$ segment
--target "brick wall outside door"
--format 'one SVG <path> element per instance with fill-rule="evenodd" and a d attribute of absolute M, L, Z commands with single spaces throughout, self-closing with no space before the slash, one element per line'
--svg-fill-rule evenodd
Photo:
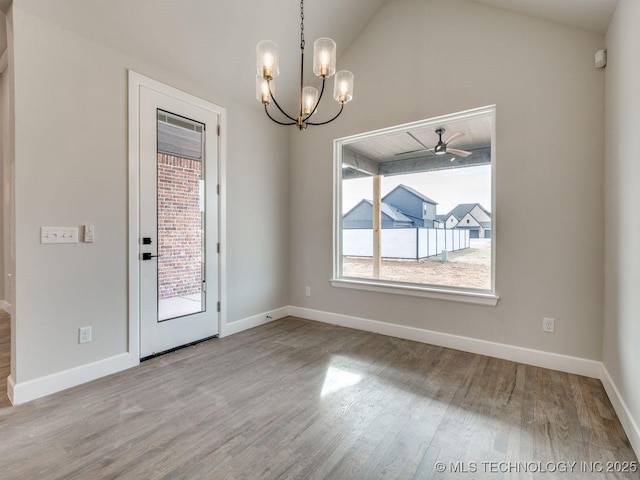
<path fill-rule="evenodd" d="M 160 299 L 201 293 L 202 284 L 202 213 L 200 209 L 200 181 L 202 177 L 202 163 L 199 161 L 158 153 L 158 293 Z"/>

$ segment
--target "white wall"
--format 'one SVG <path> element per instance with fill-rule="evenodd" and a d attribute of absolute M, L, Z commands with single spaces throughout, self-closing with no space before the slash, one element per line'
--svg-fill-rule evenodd
<path fill-rule="evenodd" d="M 636 452 L 640 447 L 640 370 L 640 298 L 638 294 L 640 283 L 640 253 L 638 249 L 638 235 L 640 231 L 640 219 L 635 211 L 640 202 L 638 183 L 640 176 L 640 164 L 637 159 L 640 148 L 640 97 L 637 90 L 640 83 L 640 64 L 637 59 L 640 48 L 640 3 L 635 0 L 620 0 L 607 34 L 608 63 L 606 69 L 606 112 L 605 229 L 605 301 L 603 362 L 626 404 L 629 416 L 636 420 L 635 443 Z"/>
<path fill-rule="evenodd" d="M 604 45 L 603 36 L 462 0 L 389 0 L 339 60 L 338 68 L 347 68 L 355 73 L 354 99 L 339 120 L 325 127 L 291 133 L 290 216 L 290 298 L 293 305 L 590 359 L 601 359 L 603 295 L 603 233 L 597 228 L 603 217 L 604 73 L 593 68 L 593 53 Z M 497 104 L 496 164 L 497 206 L 493 216 L 497 258 L 496 290 L 501 299 L 495 308 L 413 297 L 342 289 L 328 284 L 332 274 L 332 139 L 490 104 Z M 556 318 L 556 334 L 542 333 L 542 316 Z M 304 286 L 311 286 L 313 297 L 304 297 Z M 540 235 L 541 226 L 549 227 L 545 236 Z"/>
<path fill-rule="evenodd" d="M 227 108 L 228 117 L 227 146 L 227 321 L 234 321 L 288 304 L 288 258 L 286 234 L 288 230 L 287 133 L 266 121 L 259 109 L 250 110 L 230 100 L 212 84 L 198 84 L 186 73 L 167 71 L 155 65 L 104 46 L 21 9 L 19 1 L 14 7 L 15 105 L 15 142 L 16 248 L 17 274 L 15 311 L 16 349 L 14 379 L 18 384 L 117 355 L 127 350 L 127 69 L 131 69 Z M 95 244 L 59 245 L 39 245 L 40 225 L 80 225 L 84 223 L 96 224 Z M 93 343 L 77 345 L 77 328 L 86 325 L 93 326 Z M 140 25 L 139 36 L 164 35 L 152 25 Z"/>

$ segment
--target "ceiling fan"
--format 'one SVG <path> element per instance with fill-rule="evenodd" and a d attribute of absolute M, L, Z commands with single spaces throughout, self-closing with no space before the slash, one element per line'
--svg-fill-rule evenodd
<path fill-rule="evenodd" d="M 413 134 L 409 132 L 407 132 L 410 136 L 424 147 L 428 151 L 432 152 L 436 155 L 443 155 L 447 153 L 466 158 L 473 153 L 472 152 L 448 147 L 450 144 L 465 135 L 462 131 L 457 131 L 450 135 L 446 141 L 442 141 L 442 136 L 445 132 L 445 128 L 439 128 L 434 131 L 439 137 L 438 143 L 433 147 L 429 148 Z"/>

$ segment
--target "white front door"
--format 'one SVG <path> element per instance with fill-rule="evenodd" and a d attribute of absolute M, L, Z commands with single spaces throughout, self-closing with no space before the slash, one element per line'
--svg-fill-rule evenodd
<path fill-rule="evenodd" d="M 219 116 L 216 112 L 179 97 L 142 86 L 140 90 L 139 101 L 140 196 L 139 200 L 140 324 L 140 357 L 143 358 L 219 334 L 218 294 L 219 262 L 217 248 L 219 235 L 218 228 L 218 134 Z"/>

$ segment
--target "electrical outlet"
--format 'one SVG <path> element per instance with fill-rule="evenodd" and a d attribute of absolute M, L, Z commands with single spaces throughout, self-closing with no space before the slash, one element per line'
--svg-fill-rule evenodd
<path fill-rule="evenodd" d="M 90 343 L 92 340 L 92 329 L 89 325 L 89 327 L 85 327 L 79 328 L 79 336 L 78 343 L 81 344 L 86 343 Z"/>
<path fill-rule="evenodd" d="M 311 288 L 309 287 L 305 287 L 305 296 L 307 297 L 311 297 Z"/>
<path fill-rule="evenodd" d="M 543 331 L 549 333 L 554 333 L 555 329 L 555 324 L 554 326 L 555 320 L 552 318 L 544 317 L 543 320 Z"/>

